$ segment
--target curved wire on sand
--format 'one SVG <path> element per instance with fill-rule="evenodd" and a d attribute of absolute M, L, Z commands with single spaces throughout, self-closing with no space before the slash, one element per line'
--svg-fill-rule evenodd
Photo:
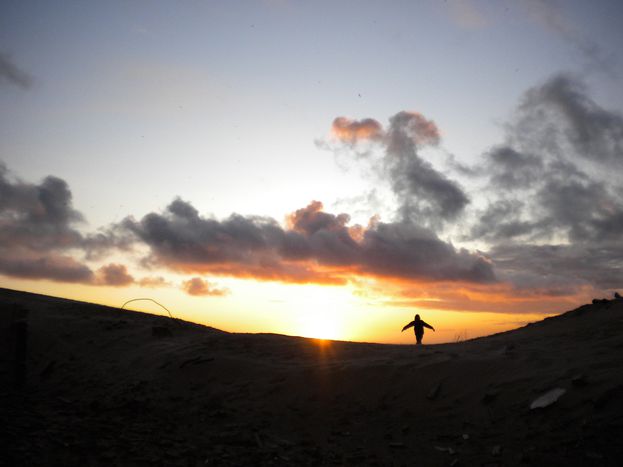
<path fill-rule="evenodd" d="M 165 310 L 166 310 L 169 315 L 171 319 L 175 319 L 172 315 L 169 309 L 165 307 L 165 306 L 154 300 L 150 298 L 137 298 L 126 301 L 121 307 L 121 309 L 125 309 L 124 308 L 127 304 L 135 301 L 139 301 L 143 300 L 150 301 L 156 304 Z"/>

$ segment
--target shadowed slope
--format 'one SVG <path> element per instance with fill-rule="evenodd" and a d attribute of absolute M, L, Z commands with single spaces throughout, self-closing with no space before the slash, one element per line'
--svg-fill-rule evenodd
<path fill-rule="evenodd" d="M 508 332 L 455 344 L 410 346 L 333 342 L 265 334 L 230 334 L 207 327 L 143 313 L 0 289 L 1 331 L 9 335 L 11 317 L 27 315 L 28 333 L 23 389 L 17 390 L 14 346 L 3 357 L 1 406 L 9 421 L 0 427 L 0 436 L 8 442 L 7 465 L 205 465 L 292 465 L 457 465 L 546 465 L 615 465 L 623 455 L 619 441 L 623 432 L 623 300 L 587 305 L 566 314 Z M 566 392 L 547 408 L 531 410 L 530 403 L 554 387 Z"/>

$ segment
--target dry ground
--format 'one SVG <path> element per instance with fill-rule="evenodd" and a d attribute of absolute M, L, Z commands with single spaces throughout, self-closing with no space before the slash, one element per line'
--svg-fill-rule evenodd
<path fill-rule="evenodd" d="M 262 334 L 233 334 L 169 318 L 32 294 L 0 289 L 0 323 L 5 343 L 0 376 L 1 439 L 7 441 L 0 463 L 13 466 L 48 465 L 181 465 L 185 466 L 326 465 L 512 466 L 517 465 L 620 465 L 623 453 L 623 300 L 604 301 L 510 332 L 459 343 L 419 347 L 341 342 L 321 342 L 311 339 Z M 555 387 L 566 392 L 546 408 L 530 409 L 531 402 Z"/>

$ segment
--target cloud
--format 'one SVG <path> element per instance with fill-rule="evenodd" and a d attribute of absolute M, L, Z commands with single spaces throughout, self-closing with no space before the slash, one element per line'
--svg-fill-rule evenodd
<path fill-rule="evenodd" d="M 491 182 L 499 187 L 503 187 L 507 189 L 524 188 L 531 186 L 534 182 L 538 180 L 538 175 L 542 172 L 543 166 L 542 160 L 535 155 L 518 152 L 512 148 L 507 146 L 498 146 L 489 151 L 485 156 L 488 161 L 488 166 Z"/>
<path fill-rule="evenodd" d="M 383 128 L 375 119 L 350 120 L 343 117 L 336 118 L 333 123 L 332 131 L 345 146 L 361 158 L 369 158 L 370 151 L 358 152 L 358 144 L 373 140 L 384 153 L 381 163 L 373 167 L 381 180 L 388 182 L 400 205 L 400 213 L 406 219 L 417 219 L 418 223 L 437 228 L 445 222 L 456 219 L 469 203 L 469 198 L 458 183 L 448 178 L 420 156 L 419 151 L 426 147 L 437 146 L 441 139 L 439 130 L 434 121 L 428 119 L 418 112 L 401 111 L 389 118 L 388 128 Z M 326 148 L 339 152 L 341 148 L 327 145 Z"/>
<path fill-rule="evenodd" d="M 288 216 L 288 228 L 283 228 L 273 219 L 261 217 L 246 217 L 235 214 L 221 221 L 200 216 L 191 204 L 177 198 L 162 214 L 150 213 L 139 221 L 129 218 L 123 223 L 143 243 L 150 247 L 151 262 L 179 271 L 204 273 L 289 282 L 344 283 L 352 276 L 361 275 L 395 278 L 414 278 L 433 281 L 437 280 L 487 282 L 496 280 L 490 263 L 483 256 L 456 249 L 451 245 L 439 239 L 431 230 L 405 222 L 395 223 L 372 222 L 366 227 L 348 225 L 349 217 L 345 214 L 335 215 L 324 211 L 321 203 L 316 201 Z"/>
<path fill-rule="evenodd" d="M 61 179 L 54 177 L 47 177 L 38 185 L 9 180 L 7 167 L 0 161 L 0 242 L 5 248 L 12 247 L 28 248 L 37 251 L 44 251 L 56 248 L 67 248 L 79 245 L 82 237 L 71 225 L 82 221 L 82 215 L 71 207 L 71 193 L 66 183 Z"/>
<path fill-rule="evenodd" d="M 585 83 L 569 75 L 559 74 L 546 81 L 543 85 L 535 87 L 526 92 L 519 109 L 515 130 L 518 134 L 516 138 L 527 138 L 536 144 L 538 150 L 543 148 L 561 153 L 565 153 L 566 157 L 574 156 L 587 162 L 606 164 L 616 163 L 619 167 L 623 166 L 623 118 L 621 114 L 603 109 L 588 96 Z"/>
<path fill-rule="evenodd" d="M 0 272 L 6 275 L 23 278 L 46 279 L 63 282 L 100 283 L 100 276 L 96 276 L 90 268 L 73 257 L 70 253 L 75 252 L 91 258 L 95 253 L 102 254 L 114 247 L 120 248 L 129 246 L 127 237 L 115 236 L 116 228 L 101 231 L 94 235 L 83 235 L 74 226 L 85 223 L 82 214 L 73 208 L 71 192 L 67 183 L 58 177 L 48 176 L 38 184 L 28 183 L 12 177 L 4 163 L 0 160 Z"/>
<path fill-rule="evenodd" d="M 228 290 L 223 288 L 219 288 L 212 284 L 210 282 L 199 277 L 195 277 L 182 283 L 182 289 L 188 294 L 192 296 L 223 296 L 228 294 L 230 292 Z"/>
<path fill-rule="evenodd" d="M 154 276 L 150 277 L 145 277 L 140 279 L 136 282 L 140 287 L 154 288 L 167 287 L 171 285 L 164 277 L 160 276 Z"/>
<path fill-rule="evenodd" d="M 623 119 L 620 114 L 604 109 L 591 99 L 584 84 L 570 75 L 555 75 L 543 83 L 528 90 L 519 104 L 515 117 L 507 126 L 506 142 L 487 152 L 482 165 L 475 172 L 485 176 L 489 205 L 478 213 L 477 220 L 470 228 L 470 238 L 488 242 L 490 246 L 489 254 L 500 277 L 520 286 L 554 283 L 572 284 L 576 287 L 588 286 L 603 289 L 623 286 L 623 276 L 617 262 L 623 254 L 623 193 L 619 181 L 623 159 Z"/>
<path fill-rule="evenodd" d="M 32 85 L 32 77 L 27 73 L 14 64 L 9 55 L 0 52 L 0 83 L 5 82 L 26 89 Z"/>
<path fill-rule="evenodd" d="M 370 140 L 380 140 L 383 136 L 383 130 L 381 124 L 374 119 L 352 120 L 345 117 L 336 117 L 333 122 L 331 131 L 333 136 L 344 143 L 354 144 L 361 141 Z"/>
<path fill-rule="evenodd" d="M 70 257 L 56 254 L 40 255 L 35 255 L 29 251 L 20 249 L 11 251 L 4 248 L 0 248 L 0 273 L 9 276 L 25 279 L 46 279 L 59 282 L 80 283 L 89 284 L 93 279 L 93 273 L 90 268 Z"/>
<path fill-rule="evenodd" d="M 119 287 L 120 286 L 127 286 L 133 284 L 135 281 L 133 277 L 129 274 L 125 265 L 119 264 L 111 263 L 101 267 L 97 270 L 94 283 L 98 285 L 103 285 Z"/>

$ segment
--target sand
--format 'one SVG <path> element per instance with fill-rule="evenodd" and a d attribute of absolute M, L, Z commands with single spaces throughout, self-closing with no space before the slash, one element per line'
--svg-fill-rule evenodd
<path fill-rule="evenodd" d="M 1 465 L 181 465 L 185 466 L 326 465 L 512 466 L 517 465 L 619 465 L 623 455 L 623 299 L 600 302 L 509 332 L 453 344 L 410 346 L 318 341 L 313 339 L 264 334 L 233 334 L 164 317 L 15 291 L 0 289 L 0 322 L 5 344 L 0 377 L 1 439 L 7 442 L 0 459 Z"/>

